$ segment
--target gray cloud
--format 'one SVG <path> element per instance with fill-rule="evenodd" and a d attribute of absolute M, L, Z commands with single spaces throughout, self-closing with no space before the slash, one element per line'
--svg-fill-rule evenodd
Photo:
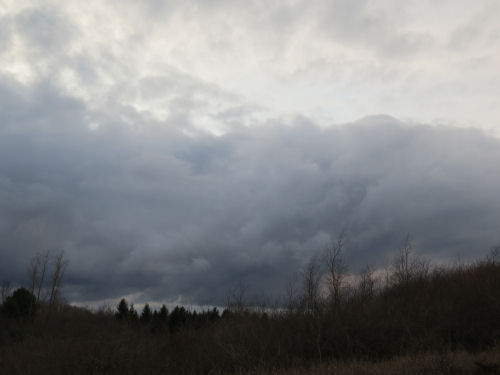
<path fill-rule="evenodd" d="M 222 303 L 226 290 L 241 281 L 258 290 L 279 294 L 287 278 L 341 231 L 347 232 L 347 257 L 353 271 L 367 263 L 382 266 L 410 231 L 420 252 L 439 260 L 483 255 L 497 240 L 500 208 L 498 167 L 500 156 L 499 139 L 477 130 L 404 122 L 388 116 L 369 117 L 339 126 L 320 127 L 312 118 L 361 117 L 367 113 L 390 112 L 400 117 L 428 118 L 442 113 L 458 122 L 464 113 L 481 126 L 490 126 L 496 119 L 498 29 L 494 1 L 479 2 L 469 14 L 454 2 L 425 3 L 320 1 L 314 2 L 224 1 L 167 2 L 151 0 L 119 4 L 69 2 L 56 6 L 18 3 L 0 10 L 0 278 L 24 283 L 28 261 L 37 250 L 65 250 L 71 264 L 66 277 L 65 295 L 72 301 L 86 302 L 134 294 L 136 302 L 176 300 L 199 303 Z M 281 111 L 311 115 L 279 115 Z"/>
<path fill-rule="evenodd" d="M 28 262 L 34 252 L 46 249 L 65 250 L 71 262 L 67 275 L 65 292 L 71 301 L 99 300 L 137 293 L 137 301 L 177 299 L 199 303 L 222 303 L 227 289 L 242 281 L 256 289 L 278 294 L 287 278 L 343 229 L 348 237 L 347 257 L 353 271 L 366 263 L 383 266 L 407 232 L 412 233 L 420 252 L 437 259 L 480 256 L 498 241 L 500 176 L 496 173 L 500 160 L 499 141 L 478 130 L 408 124 L 386 116 L 370 117 L 347 125 L 320 128 L 302 116 L 287 121 L 277 119 L 259 127 L 238 126 L 219 138 L 197 130 L 175 116 L 162 122 L 132 110 L 91 110 L 83 101 L 63 95 L 46 82 L 29 88 L 4 80 L 0 89 L 2 100 L 0 138 L 0 242 L 2 278 L 23 282 Z M 247 112 L 240 108 L 229 117 L 247 116 Z M 93 131 L 88 125 L 94 122 L 101 125 Z"/>
<path fill-rule="evenodd" d="M 47 80 L 60 90 L 81 99 L 94 109 L 109 101 L 143 112 L 147 111 L 163 120 L 175 109 L 180 121 L 204 118 L 207 127 L 216 128 L 218 115 L 242 104 L 268 109 L 274 115 L 298 112 L 324 125 L 334 122 L 344 122 L 374 113 L 386 113 L 423 122 L 495 128 L 498 115 L 498 48 L 500 32 L 496 21 L 500 9 L 496 1 L 405 1 L 296 1 L 284 2 L 253 0 L 249 1 L 169 1 L 151 0 L 140 2 L 124 1 L 119 4 L 107 2 L 83 3 L 70 0 L 56 5 L 48 1 L 10 3 L 0 10 L 0 73 L 28 85 Z M 222 132 L 228 130 L 224 127 L 215 130 Z"/>
<path fill-rule="evenodd" d="M 27 43 L 28 47 L 31 51 L 35 50 L 39 53 L 58 53 L 65 52 L 64 48 L 75 36 L 76 30 L 67 19 L 67 16 L 58 7 L 40 6 L 41 7 L 28 8 L 15 15 L 14 20 L 17 35 L 22 37 Z"/>
<path fill-rule="evenodd" d="M 325 32 L 334 42 L 355 44 L 372 49 L 379 55 L 390 58 L 411 56 L 418 53 L 420 49 L 431 46 L 434 38 L 422 31 L 412 32 L 406 30 L 401 26 L 405 24 L 404 20 L 407 16 L 406 11 L 407 6 L 403 6 L 397 2 L 388 2 L 384 5 L 391 4 L 390 7 L 377 9 L 370 1 L 355 1 L 337 0 L 321 2 L 322 6 L 318 7 L 320 14 L 317 18 L 323 21 L 318 24 L 320 32 Z"/>

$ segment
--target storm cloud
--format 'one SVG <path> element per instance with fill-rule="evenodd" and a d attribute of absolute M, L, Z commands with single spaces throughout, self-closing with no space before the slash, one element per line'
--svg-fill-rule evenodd
<path fill-rule="evenodd" d="M 131 110 L 127 116 L 93 111 L 81 101 L 60 94 L 48 84 L 27 90 L 19 86 L 2 84 L 3 122 L 0 139 L 0 227 L 2 260 L 0 272 L 4 278 L 20 282 L 25 279 L 27 263 L 37 250 L 64 250 L 71 263 L 67 274 L 65 292 L 72 302 L 94 301 L 134 294 L 138 301 L 180 300 L 195 303 L 222 303 L 227 290 L 242 281 L 255 289 L 279 294 L 288 278 L 343 230 L 349 243 L 346 256 L 353 272 L 366 263 L 382 267 L 397 249 L 406 233 L 411 233 L 421 254 L 440 260 L 481 256 L 499 240 L 500 208 L 498 166 L 500 162 L 500 141 L 479 130 L 411 124 L 386 116 L 369 117 L 353 123 L 322 128 L 303 117 L 276 119 L 261 127 L 236 127 L 221 136 L 193 130 L 188 124 L 160 123 Z"/>
<path fill-rule="evenodd" d="M 100 1 L 6 1 L 0 2 L 0 278 L 18 284 L 26 283 L 28 261 L 40 250 L 64 251 L 70 261 L 63 293 L 70 302 L 95 304 L 127 295 L 133 302 L 223 303 L 227 290 L 241 283 L 276 297 L 293 274 L 341 233 L 346 237 L 346 259 L 353 273 L 366 264 L 383 267 L 410 232 L 419 253 L 439 262 L 481 257 L 499 241 L 500 201 L 500 146 L 498 137 L 500 32 L 497 20 L 500 9 L 497 1 L 356 1 L 125 1 L 116 4 Z"/>

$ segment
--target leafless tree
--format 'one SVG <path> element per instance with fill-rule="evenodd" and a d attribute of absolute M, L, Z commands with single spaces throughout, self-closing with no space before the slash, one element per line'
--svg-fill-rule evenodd
<path fill-rule="evenodd" d="M 46 275 L 49 264 L 50 254 L 50 249 L 44 252 L 40 252 L 36 254 L 35 258 L 32 259 L 30 266 L 32 281 L 31 285 L 32 287 L 32 293 L 35 295 L 36 303 L 45 298 L 41 294 L 44 288 Z"/>
<path fill-rule="evenodd" d="M 64 258 L 64 252 L 59 252 L 54 258 L 54 267 L 52 272 L 52 276 L 50 281 L 49 294 L 49 314 L 57 302 L 60 295 L 60 284 L 65 271 L 69 262 L 69 261 Z"/>
<path fill-rule="evenodd" d="M 336 305 L 340 304 L 342 286 L 346 271 L 347 271 L 347 267 L 343 258 L 344 241 L 343 239 L 344 235 L 342 233 L 338 238 L 336 242 L 332 242 L 324 251 L 324 260 L 327 270 L 327 283 L 330 299 L 333 304 Z"/>
<path fill-rule="evenodd" d="M 394 259 L 392 265 L 392 272 L 389 278 L 389 281 L 394 284 L 400 284 L 407 285 L 412 280 L 418 277 L 423 277 L 427 275 L 429 271 L 429 261 L 414 254 L 414 248 L 409 233 L 405 238 L 404 243 L 398 254 Z"/>
<path fill-rule="evenodd" d="M 35 304 L 39 304 L 40 302 L 44 302 L 48 304 L 48 313 L 49 315 L 58 301 L 61 281 L 69 261 L 64 258 L 64 251 L 54 255 L 51 254 L 50 250 L 46 251 L 37 253 L 31 261 L 29 266 L 30 286 L 30 290 L 35 297 Z M 31 305 L 31 309 L 35 308 Z"/>
<path fill-rule="evenodd" d="M 247 285 L 240 281 L 237 286 L 227 292 L 227 300 L 226 304 L 229 311 L 237 313 L 241 313 L 245 311 L 247 307 L 246 298 L 248 287 Z"/>
<path fill-rule="evenodd" d="M 3 281 L 2 284 L 0 292 L 1 302 L 3 304 L 8 296 L 11 294 L 12 288 L 11 283 L 8 281 Z"/>
<path fill-rule="evenodd" d="M 309 314 L 315 314 L 318 312 L 320 305 L 320 296 L 321 268 L 319 263 L 316 257 L 312 257 L 306 267 L 302 272 L 302 296 L 301 300 L 304 311 Z"/>
<path fill-rule="evenodd" d="M 285 305 L 287 309 L 290 313 L 294 312 L 298 306 L 298 286 L 299 276 L 296 272 L 287 282 L 285 288 Z"/>
<path fill-rule="evenodd" d="M 488 262 L 492 264 L 499 264 L 500 262 L 500 244 L 499 244 L 497 245 L 496 245 L 491 248 L 489 253 L 487 257 L 487 262 Z"/>
<path fill-rule="evenodd" d="M 370 298 L 374 295 L 375 285 L 375 281 L 372 269 L 368 266 L 364 266 L 360 272 L 360 280 L 358 285 L 358 289 L 357 294 L 362 298 Z"/>

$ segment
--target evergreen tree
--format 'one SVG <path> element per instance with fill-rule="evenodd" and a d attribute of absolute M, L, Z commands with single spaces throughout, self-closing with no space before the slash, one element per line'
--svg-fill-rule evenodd
<path fill-rule="evenodd" d="M 130 305 L 128 316 L 129 314 L 129 319 L 134 320 L 132 321 L 137 321 L 139 317 L 137 311 L 135 309 L 133 304 Z"/>
<path fill-rule="evenodd" d="M 15 317 L 21 317 L 32 316 L 34 313 L 33 305 L 34 307 L 36 300 L 34 294 L 27 289 L 22 287 L 17 289 L 14 293 L 6 298 L 4 303 L 2 307 L 2 311 L 8 315 Z"/>
<path fill-rule="evenodd" d="M 187 322 L 188 314 L 184 307 L 182 307 L 176 306 L 169 316 L 169 328 L 172 333 L 177 331 L 181 328 L 185 326 Z"/>
<path fill-rule="evenodd" d="M 160 309 L 157 315 L 158 319 L 161 321 L 165 322 L 168 320 L 168 316 L 169 314 L 168 310 L 164 304 L 163 304 Z"/>
<path fill-rule="evenodd" d="M 125 320 L 129 315 L 129 308 L 127 303 L 125 299 L 123 298 L 122 298 L 117 307 L 117 313 L 114 315 L 120 320 Z"/>
<path fill-rule="evenodd" d="M 219 310 L 215 307 L 210 311 L 210 321 L 213 322 L 220 318 Z"/>
<path fill-rule="evenodd" d="M 151 321 L 152 316 L 152 312 L 150 307 L 149 304 L 146 303 L 142 311 L 140 318 L 141 321 L 146 323 Z"/>

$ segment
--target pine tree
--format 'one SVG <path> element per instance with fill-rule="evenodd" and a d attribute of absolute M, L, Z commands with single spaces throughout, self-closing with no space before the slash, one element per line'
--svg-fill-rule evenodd
<path fill-rule="evenodd" d="M 170 313 L 169 320 L 169 328 L 171 333 L 178 331 L 178 330 L 186 325 L 188 316 L 188 312 L 186 311 L 184 307 L 182 307 L 176 306 L 172 312 Z"/>
<path fill-rule="evenodd" d="M 146 303 L 143 309 L 141 314 L 140 319 L 142 322 L 147 323 L 151 321 L 152 316 L 152 312 L 150 307 L 149 304 Z"/>
<path fill-rule="evenodd" d="M 135 309 L 133 304 L 131 304 L 129 310 L 128 314 L 129 318 L 130 319 L 134 321 L 138 320 L 138 314 L 136 310 Z"/>
<path fill-rule="evenodd" d="M 117 307 L 117 312 L 115 315 L 117 319 L 122 320 L 126 319 L 128 317 L 129 313 L 129 308 L 127 303 L 125 299 L 123 298 L 122 298 Z"/>
<path fill-rule="evenodd" d="M 168 320 L 168 316 L 169 314 L 168 310 L 164 304 L 163 304 L 160 309 L 158 313 L 158 317 L 160 321 L 166 322 Z"/>

